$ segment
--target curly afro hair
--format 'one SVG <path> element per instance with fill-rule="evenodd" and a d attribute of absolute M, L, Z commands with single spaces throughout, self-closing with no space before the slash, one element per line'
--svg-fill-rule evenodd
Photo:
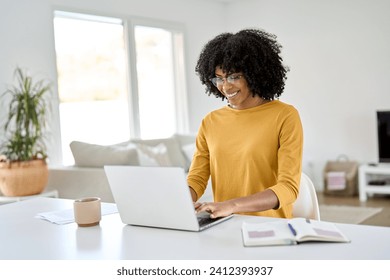
<path fill-rule="evenodd" d="M 219 35 L 207 43 L 202 50 L 197 63 L 195 70 L 201 80 L 202 84 L 206 85 L 206 93 L 209 95 L 214 94 L 216 97 L 225 98 L 216 87 L 212 84 L 211 79 L 215 77 L 215 70 L 219 66 L 225 73 L 229 74 L 241 72 L 244 76 L 250 89 L 254 96 L 257 94 L 264 99 L 269 100 L 273 100 L 281 95 L 284 89 L 286 77 L 288 70 L 282 63 L 283 60 L 280 55 L 282 46 L 276 41 L 276 36 L 268 33 L 262 30 L 250 29 L 246 29 L 235 33 L 224 33 Z"/>

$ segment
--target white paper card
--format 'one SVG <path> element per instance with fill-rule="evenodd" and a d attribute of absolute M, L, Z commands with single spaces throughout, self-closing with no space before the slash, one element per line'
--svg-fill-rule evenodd
<path fill-rule="evenodd" d="M 41 219 L 46 220 L 52 223 L 60 225 L 75 222 L 74 215 L 74 211 L 73 208 L 69 209 L 55 211 L 39 213 L 34 217 Z M 116 213 L 118 212 L 116 204 L 105 203 L 101 203 L 101 214 L 102 216 Z"/>

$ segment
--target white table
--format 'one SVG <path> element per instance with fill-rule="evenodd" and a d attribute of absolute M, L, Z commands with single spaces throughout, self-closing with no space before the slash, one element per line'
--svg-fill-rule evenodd
<path fill-rule="evenodd" d="M 291 259 L 302 260 L 338 260 L 342 259 L 355 260 L 367 259 L 376 260 L 390 260 L 390 228 L 360 225 L 337 224 L 340 230 L 346 234 L 353 242 L 344 244 L 328 243 L 306 243 L 293 246 L 251 247 L 245 248 L 242 243 L 241 226 L 243 220 L 253 220 L 264 221 L 270 218 L 243 216 L 236 216 L 227 221 L 201 232 L 191 232 L 131 226 L 122 223 L 118 214 L 103 216 L 99 226 L 84 228 L 80 228 L 74 223 L 63 225 L 57 225 L 34 217 L 37 213 L 72 208 L 73 200 L 49 198 L 37 198 L 0 206 L 0 238 L 1 242 L 0 259 L 7 260 L 33 259 L 44 260 L 88 259 L 93 260 L 99 259 L 110 260 L 129 259 L 146 260 L 150 259 L 187 260 L 205 260 L 209 259 L 220 260 L 239 260 L 248 259 L 287 260 Z"/>

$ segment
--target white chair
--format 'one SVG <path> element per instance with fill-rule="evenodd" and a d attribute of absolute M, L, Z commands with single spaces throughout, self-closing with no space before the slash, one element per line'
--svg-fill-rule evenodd
<path fill-rule="evenodd" d="M 320 215 L 319 206 L 315 189 L 313 184 L 310 178 L 306 174 L 302 173 L 301 178 L 299 194 L 296 200 L 293 205 L 293 217 L 302 217 L 315 220 L 320 220 Z"/>

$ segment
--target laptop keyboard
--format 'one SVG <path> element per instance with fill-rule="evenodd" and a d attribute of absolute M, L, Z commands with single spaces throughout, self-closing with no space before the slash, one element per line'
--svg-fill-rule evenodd
<path fill-rule="evenodd" d="M 210 215 L 207 213 L 201 213 L 197 215 L 198 222 L 200 227 L 202 227 L 206 225 L 210 224 L 222 218 L 210 218 Z"/>

